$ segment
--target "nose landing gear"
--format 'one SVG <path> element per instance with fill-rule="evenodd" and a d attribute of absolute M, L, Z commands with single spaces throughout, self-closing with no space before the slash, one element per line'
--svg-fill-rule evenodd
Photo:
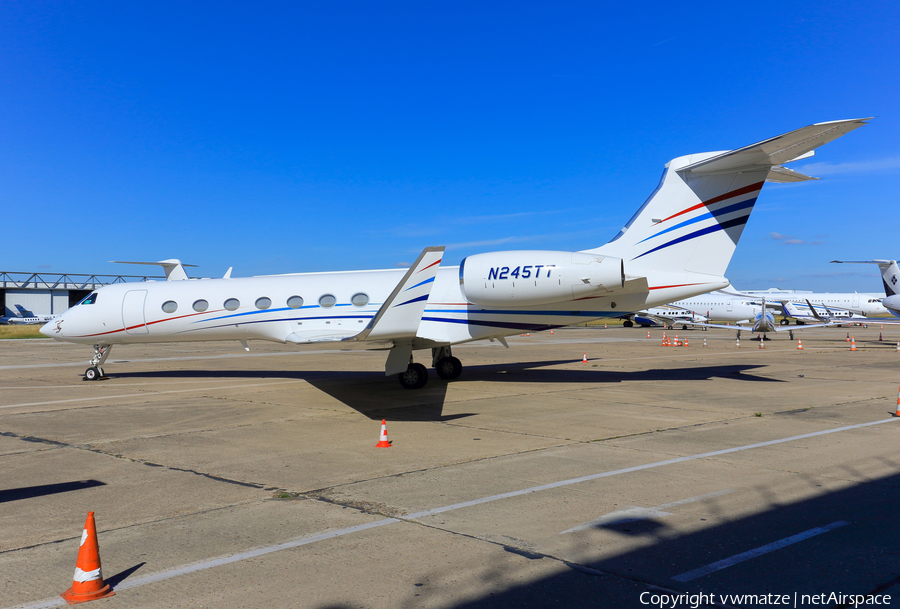
<path fill-rule="evenodd" d="M 99 380 L 105 376 L 102 366 L 106 361 L 111 350 L 112 345 L 107 344 L 103 345 L 98 344 L 93 346 L 95 354 L 89 362 L 90 366 L 84 373 L 84 380 L 89 381 L 94 381 Z"/>

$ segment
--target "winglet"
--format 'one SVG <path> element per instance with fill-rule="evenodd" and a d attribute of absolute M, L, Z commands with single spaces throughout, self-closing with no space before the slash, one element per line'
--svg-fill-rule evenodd
<path fill-rule="evenodd" d="M 362 332 L 345 340 L 365 341 L 415 337 L 443 255 L 445 247 L 429 247 L 424 249 L 418 258 L 382 305 L 377 313 Z"/>

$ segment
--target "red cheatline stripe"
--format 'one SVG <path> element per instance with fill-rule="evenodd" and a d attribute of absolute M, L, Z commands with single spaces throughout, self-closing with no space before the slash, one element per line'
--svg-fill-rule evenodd
<path fill-rule="evenodd" d="M 718 202 L 737 196 L 760 190 L 765 182 L 759 182 L 721 195 L 695 205 L 668 217 L 654 224 L 654 226 L 665 222 L 671 219 L 702 207 L 711 205 Z"/>
<path fill-rule="evenodd" d="M 682 287 L 697 285 L 703 285 L 704 283 L 702 282 L 700 283 L 679 284 L 673 285 L 657 286 L 653 287 L 649 287 L 649 290 L 663 289 L 667 288 Z"/>
<path fill-rule="evenodd" d="M 441 259 L 440 259 L 435 262 L 423 268 L 416 272 L 421 272 L 429 268 L 438 264 L 443 260 Z"/>
<path fill-rule="evenodd" d="M 95 334 L 78 336 L 82 337 L 100 336 L 129 330 L 143 326 L 147 326 L 167 321 L 171 321 L 177 319 L 181 319 L 198 315 L 201 315 L 205 313 L 217 313 L 223 311 L 224 309 L 217 310 L 201 312 L 153 321 L 135 325 L 130 327 Z"/>

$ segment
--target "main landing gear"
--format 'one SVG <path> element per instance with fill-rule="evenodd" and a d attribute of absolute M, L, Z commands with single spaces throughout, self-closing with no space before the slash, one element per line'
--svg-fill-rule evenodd
<path fill-rule="evenodd" d="M 105 376 L 102 366 L 106 361 L 111 350 L 112 345 L 107 344 L 103 345 L 98 344 L 93 346 L 95 354 L 89 362 L 90 366 L 84 373 L 84 380 L 89 381 L 94 381 L 99 380 Z"/>
<path fill-rule="evenodd" d="M 461 375 L 462 365 L 459 359 L 453 357 L 450 346 L 432 348 L 432 365 L 440 378 L 447 381 L 456 379 Z M 402 387 L 409 389 L 420 389 L 428 383 L 428 370 L 424 365 L 411 362 L 405 371 L 398 374 L 398 379 Z"/>

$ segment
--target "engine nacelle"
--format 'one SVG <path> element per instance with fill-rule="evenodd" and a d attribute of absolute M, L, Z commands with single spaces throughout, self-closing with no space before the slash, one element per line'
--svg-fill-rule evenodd
<path fill-rule="evenodd" d="M 463 296 L 471 303 L 488 306 L 529 306 L 576 300 L 580 298 L 605 295 L 624 286 L 624 264 L 623 259 L 573 252 L 531 250 L 498 252 L 474 255 L 464 259 L 460 266 L 460 283 Z"/>

